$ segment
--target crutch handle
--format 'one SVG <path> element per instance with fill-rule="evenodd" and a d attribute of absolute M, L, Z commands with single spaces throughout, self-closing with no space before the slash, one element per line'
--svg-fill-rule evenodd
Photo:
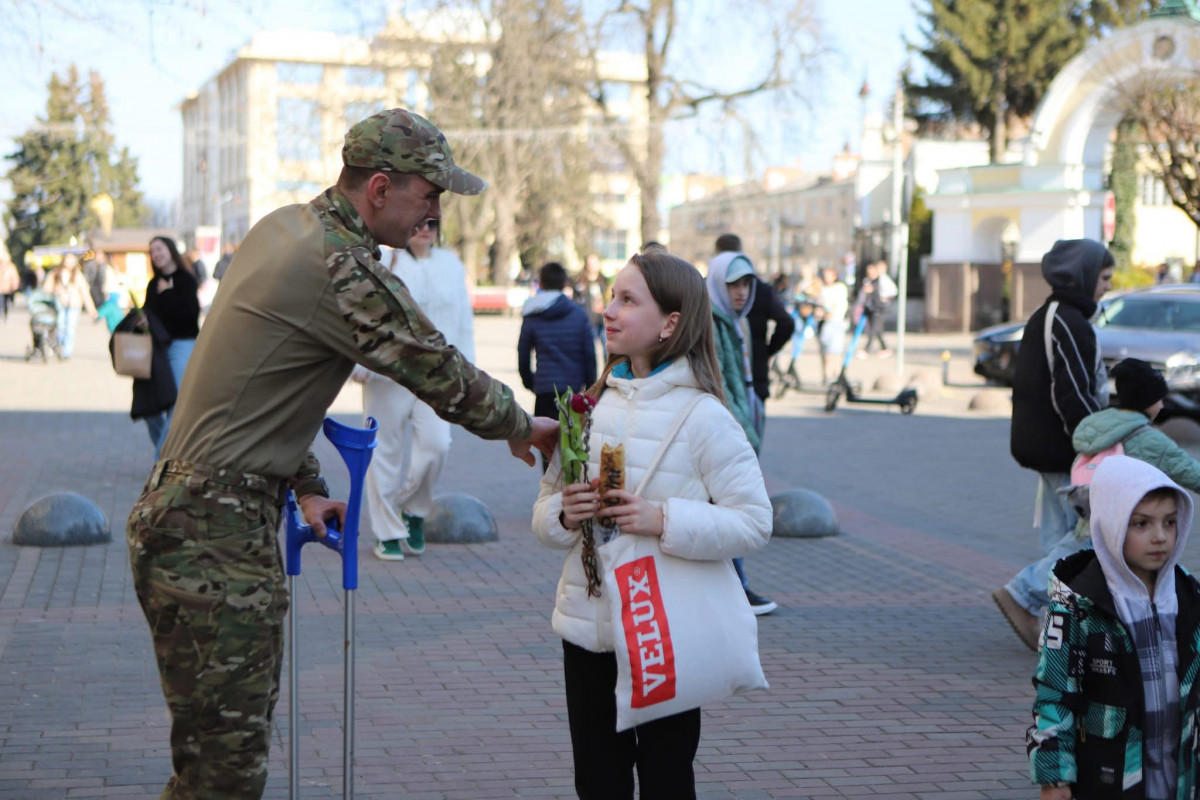
<path fill-rule="evenodd" d="M 285 569 L 287 575 L 299 575 L 301 571 L 301 549 L 305 544 L 316 542 L 338 553 L 342 560 L 344 590 L 357 589 L 358 577 L 357 540 L 364 481 L 374 448 L 378 425 L 374 418 L 368 418 L 368 426 L 364 429 L 350 427 L 327 418 L 323 426 L 326 437 L 334 444 L 348 467 L 351 481 L 351 489 L 346 511 L 344 529 L 339 529 L 336 519 L 326 521 L 326 536 L 318 537 L 313 531 L 311 525 L 304 524 L 293 492 L 288 490 L 286 505 Z"/>
<path fill-rule="evenodd" d="M 344 536 L 338 528 L 337 518 L 326 521 L 326 536 L 318 537 L 314 532 L 312 526 L 304 523 L 294 492 L 288 489 L 286 501 L 287 527 L 285 562 L 286 575 L 299 575 L 301 571 L 301 549 L 304 545 L 316 542 L 344 556 Z"/>

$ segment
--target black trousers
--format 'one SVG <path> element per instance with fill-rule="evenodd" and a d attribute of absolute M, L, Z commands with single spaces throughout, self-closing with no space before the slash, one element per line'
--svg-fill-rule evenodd
<path fill-rule="evenodd" d="M 620 733 L 616 733 L 616 656 L 612 653 L 594 653 L 564 641 L 564 665 L 567 705 L 574 760 L 576 792 L 581 800 L 632 800 L 634 793 L 633 771 L 636 767 L 641 800 L 695 800 L 693 764 L 700 737 L 701 718 L 699 709 L 694 709 L 651 722 Z"/>
<path fill-rule="evenodd" d="M 881 350 L 886 350 L 888 349 L 883 337 L 883 333 L 885 325 L 884 312 L 882 309 L 874 311 L 865 311 L 867 318 L 867 325 L 866 329 L 867 337 L 867 341 L 865 347 L 865 352 L 871 352 L 873 343 L 877 338 Z"/>

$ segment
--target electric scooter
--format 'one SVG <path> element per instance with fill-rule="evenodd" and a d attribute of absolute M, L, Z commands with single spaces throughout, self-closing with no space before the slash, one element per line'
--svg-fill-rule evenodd
<path fill-rule="evenodd" d="M 907 388 L 891 399 L 879 399 L 862 397 L 847 377 L 847 370 L 854 356 L 867 321 L 867 314 L 862 314 L 857 322 L 850 346 L 845 354 L 841 371 L 838 377 L 828 388 L 826 396 L 825 411 L 832 414 L 844 393 L 846 402 L 851 403 L 890 405 L 898 405 L 903 414 L 912 414 L 916 408 L 918 397 L 915 389 Z"/>
<path fill-rule="evenodd" d="M 305 544 L 316 542 L 338 553 L 342 560 L 342 579 L 344 591 L 344 648 L 343 799 L 353 799 L 354 728 L 355 618 L 354 597 L 358 582 L 357 541 L 364 482 L 379 426 L 374 418 L 369 418 L 367 429 L 352 428 L 327 418 L 323 427 L 326 437 L 334 444 L 348 467 L 352 484 L 343 529 L 339 531 L 336 519 L 326 522 L 326 535 L 319 539 L 303 521 L 294 493 L 288 490 L 286 506 L 285 567 L 291 600 L 287 616 L 289 702 L 288 706 L 289 764 L 289 800 L 299 799 L 299 673 L 298 662 L 296 578 L 301 572 L 301 549 Z"/>

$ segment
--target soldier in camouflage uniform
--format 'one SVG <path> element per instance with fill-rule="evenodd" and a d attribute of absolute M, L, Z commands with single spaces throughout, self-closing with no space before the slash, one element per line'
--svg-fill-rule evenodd
<path fill-rule="evenodd" d="M 171 745 L 174 771 L 162 798 L 259 798 L 264 788 L 271 720 L 279 689 L 283 621 L 289 603 L 276 538 L 284 490 L 294 489 L 307 519 L 323 535 L 325 519 L 344 514 L 345 504 L 329 501 L 316 458 L 308 451 L 328 408 L 357 362 L 413 390 L 443 418 L 487 439 L 507 439 L 514 454 L 532 465 L 531 444 L 548 453 L 557 438 L 557 422 L 530 418 L 516 403 L 510 389 L 473 367 L 429 322 L 399 280 L 379 262 L 379 244 L 403 248 L 416 223 L 440 216 L 440 193 L 479 194 L 487 184 L 455 165 L 444 135 L 426 119 L 397 108 L 359 122 L 346 134 L 340 181 L 307 204 L 280 208 L 255 225 L 240 247 L 198 339 L 162 453 L 130 515 L 127 534 L 136 591 L 150 626 L 164 694 L 172 715 Z"/>

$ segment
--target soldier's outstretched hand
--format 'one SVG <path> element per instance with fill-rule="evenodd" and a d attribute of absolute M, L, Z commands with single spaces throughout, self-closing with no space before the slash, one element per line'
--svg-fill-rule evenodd
<path fill-rule="evenodd" d="M 530 447 L 536 448 L 548 458 L 552 456 L 559 439 L 559 421 L 546 417 L 534 417 L 532 419 L 533 426 L 531 435 L 527 439 L 521 440 L 512 440 L 508 442 L 511 453 L 517 458 L 532 466 L 537 463 Z"/>

